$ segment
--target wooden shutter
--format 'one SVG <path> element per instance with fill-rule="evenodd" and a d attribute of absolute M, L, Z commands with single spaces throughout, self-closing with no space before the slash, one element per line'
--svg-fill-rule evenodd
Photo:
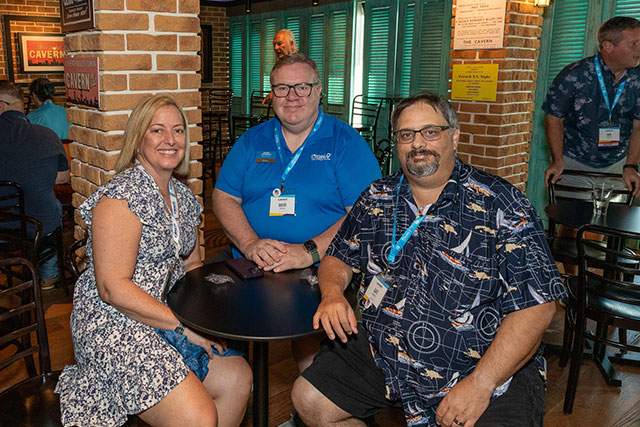
<path fill-rule="evenodd" d="M 329 21 L 330 53 L 328 61 L 327 95 L 329 104 L 344 104 L 345 98 L 345 76 L 349 75 L 346 69 L 347 59 L 347 55 L 351 53 L 347 51 L 347 34 L 347 12 L 343 10 L 331 12 Z"/>
<path fill-rule="evenodd" d="M 582 58 L 585 56 L 585 48 L 586 26 L 589 4 L 583 0 L 564 0 L 561 2 L 557 2 L 554 7 L 553 23 L 551 27 L 551 39 L 549 51 L 549 58 L 548 67 L 546 71 L 547 80 L 544 90 L 548 88 L 551 82 L 555 77 L 565 66 Z M 538 90 L 542 89 L 538 85 Z"/>
<path fill-rule="evenodd" d="M 448 83 L 448 65 L 450 45 L 451 0 L 421 0 L 416 28 L 418 36 L 414 56 L 416 60 L 416 72 L 413 77 L 412 92 L 429 91 L 442 95 L 446 94 Z"/>
<path fill-rule="evenodd" d="M 275 63 L 275 55 L 272 42 L 276 31 L 278 30 L 276 18 L 268 18 L 263 21 L 264 28 L 263 39 L 263 55 L 264 61 L 262 69 L 262 90 L 269 90 L 270 86 L 270 73 L 272 68 Z"/>
<path fill-rule="evenodd" d="M 371 97 L 385 97 L 393 82 L 390 79 L 390 66 L 393 62 L 394 50 L 395 47 L 390 44 L 391 27 L 394 21 L 394 12 L 391 5 L 387 4 L 376 5 L 373 1 L 365 3 L 365 37 L 364 48 L 365 52 L 364 65 L 364 82 L 363 86 L 365 94 Z"/>
<path fill-rule="evenodd" d="M 640 20 L 640 0 L 616 0 L 614 16 L 629 16 Z"/>

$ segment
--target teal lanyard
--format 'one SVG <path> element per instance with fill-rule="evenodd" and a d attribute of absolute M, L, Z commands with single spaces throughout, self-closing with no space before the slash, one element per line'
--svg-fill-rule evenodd
<path fill-rule="evenodd" d="M 416 230 L 426 217 L 426 212 L 423 214 L 416 217 L 412 223 L 402 235 L 399 240 L 396 240 L 397 234 L 397 207 L 399 203 L 399 197 L 401 186 L 403 182 L 404 176 L 401 176 L 396 193 L 395 201 L 393 209 L 393 224 L 392 235 L 391 248 L 387 256 L 387 260 L 389 264 L 393 264 L 399 253 L 403 248 Z"/>
<path fill-rule="evenodd" d="M 599 55 L 594 56 L 594 62 L 595 70 L 599 84 L 600 90 L 606 106 L 609 116 L 609 124 L 612 124 L 612 120 L 613 110 L 618 102 L 624 89 L 626 85 L 626 80 L 620 83 L 617 89 L 612 104 L 610 101 L 609 96 L 604 80 L 602 70 L 599 59 Z"/>
<path fill-rule="evenodd" d="M 282 173 L 280 183 L 280 190 L 284 192 L 284 184 L 288 175 L 299 159 L 307 143 L 319 128 L 323 120 L 323 115 L 322 111 L 319 111 L 317 119 L 310 134 L 307 137 L 302 145 L 298 149 Z M 283 149 L 280 136 L 282 133 L 281 125 L 277 121 L 274 130 L 274 137 L 280 160 L 284 165 Z"/>

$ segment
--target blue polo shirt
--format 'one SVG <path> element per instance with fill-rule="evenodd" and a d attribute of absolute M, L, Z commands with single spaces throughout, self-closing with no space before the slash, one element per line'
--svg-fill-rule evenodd
<path fill-rule="evenodd" d="M 628 69 L 620 81 L 615 82 L 614 74 L 599 56 L 604 81 L 611 103 L 620 84 L 626 81 L 624 89 L 619 100 L 613 108 L 612 123 L 609 123 L 609 113 L 602 95 L 595 70 L 594 55 L 566 66 L 554 79 L 542 107 L 545 113 L 564 119 L 564 137 L 563 154 L 583 164 L 596 168 L 603 168 L 616 163 L 626 157 L 634 120 L 640 120 L 640 71 L 638 67 Z M 603 148 L 598 147 L 599 128 L 609 127 L 620 126 L 620 143 L 617 147 Z"/>
<path fill-rule="evenodd" d="M 331 115 L 323 114 L 323 120 L 317 131 L 308 137 L 301 156 L 286 178 L 284 194 L 295 194 L 295 216 L 269 216 L 270 198 L 274 189 L 279 187 L 282 173 L 294 155 L 288 148 L 281 133 L 283 162 L 280 160 L 273 132 L 280 128 L 277 117 L 250 129 L 238 140 L 227 156 L 216 182 L 216 188 L 231 195 L 242 199 L 242 207 L 249 222 L 258 236 L 293 243 L 301 243 L 322 233 L 346 213 L 346 208 L 352 206 L 364 188 L 381 176 L 378 163 L 370 148 L 363 139 L 354 129 Z"/>
<path fill-rule="evenodd" d="M 50 100 L 47 100 L 37 109 L 29 113 L 27 117 L 31 123 L 40 125 L 48 128 L 54 131 L 61 140 L 68 139 L 68 130 L 69 126 L 65 109 L 64 107 L 57 105 Z"/>

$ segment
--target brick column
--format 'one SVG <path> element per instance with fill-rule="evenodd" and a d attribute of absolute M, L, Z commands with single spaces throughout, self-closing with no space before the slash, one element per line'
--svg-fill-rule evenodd
<path fill-rule="evenodd" d="M 123 133 L 130 112 L 140 100 L 152 94 L 165 93 L 173 95 L 185 110 L 190 125 L 191 163 L 188 184 L 195 194 L 202 194 L 201 146 L 196 143 L 202 139 L 200 101 L 200 76 L 197 72 L 200 67 L 200 58 L 197 53 L 200 48 L 199 0 L 94 0 L 96 30 L 71 33 L 65 37 L 67 57 L 97 56 L 99 60 L 100 76 L 100 109 L 71 105 L 68 109 L 71 125 L 69 138 L 75 141 L 72 145 L 71 183 L 74 191 L 73 204 L 76 208 L 100 185 L 108 181 L 114 174 L 114 169 L 123 140 Z M 76 210 L 75 238 L 85 236 L 84 225 Z"/>
<path fill-rule="evenodd" d="M 527 179 L 529 152 L 531 137 L 535 92 L 535 84 L 538 61 L 544 9 L 533 5 L 534 0 L 507 0 L 504 48 L 487 50 L 451 50 L 451 64 L 474 63 L 499 63 L 498 90 L 496 102 L 473 102 L 467 101 L 453 102 L 459 115 L 461 130 L 459 153 L 461 159 L 488 172 L 505 178 L 523 191 Z"/>

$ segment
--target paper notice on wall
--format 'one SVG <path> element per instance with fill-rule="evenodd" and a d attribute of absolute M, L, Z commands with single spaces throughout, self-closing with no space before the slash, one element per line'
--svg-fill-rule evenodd
<path fill-rule="evenodd" d="M 484 101 L 496 101 L 498 74 L 498 64 L 453 64 L 452 69 L 452 87 L 451 100 L 457 100 Z"/>
<path fill-rule="evenodd" d="M 455 15 L 454 42 L 454 49 L 458 50 L 463 49 L 494 49 L 503 47 L 506 6 L 506 0 L 457 0 Z"/>

